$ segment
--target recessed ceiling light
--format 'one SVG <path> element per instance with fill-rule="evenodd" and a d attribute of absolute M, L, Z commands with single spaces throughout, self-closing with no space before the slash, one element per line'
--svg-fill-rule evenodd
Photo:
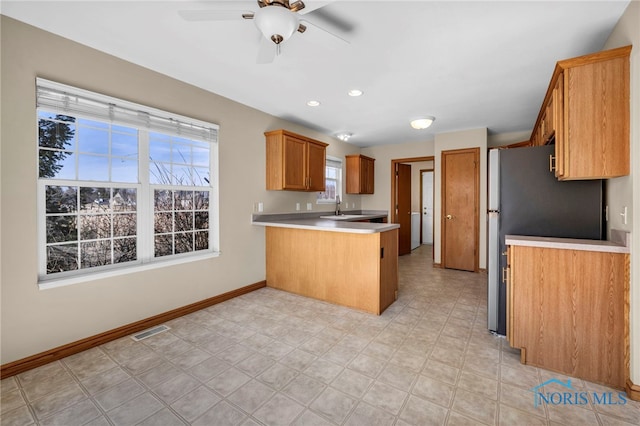
<path fill-rule="evenodd" d="M 351 133 L 344 132 L 336 135 L 337 138 L 345 142 L 346 142 L 354 135 Z"/>
<path fill-rule="evenodd" d="M 427 116 L 417 119 L 411 121 L 411 127 L 419 130 L 428 128 L 432 124 L 435 119 L 435 117 L 430 116 Z"/>
<path fill-rule="evenodd" d="M 320 102 L 315 100 L 311 100 L 307 102 L 307 105 L 311 107 L 315 107 L 320 105 Z"/>
<path fill-rule="evenodd" d="M 362 95 L 363 93 L 363 91 L 358 89 L 352 89 L 348 91 L 348 95 L 353 97 L 357 97 Z"/>

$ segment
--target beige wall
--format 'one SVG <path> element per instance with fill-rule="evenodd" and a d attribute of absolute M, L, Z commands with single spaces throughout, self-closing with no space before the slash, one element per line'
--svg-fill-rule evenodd
<path fill-rule="evenodd" d="M 640 385 L 640 232 L 633 233 L 633 223 L 640 223 L 640 208 L 633 206 L 636 202 L 640 203 L 640 25 L 640 1 L 631 1 L 625 12 L 613 31 L 603 49 L 609 49 L 633 44 L 631 55 L 630 85 L 631 93 L 630 105 L 631 131 L 630 135 L 631 147 L 631 175 L 624 177 L 608 180 L 607 185 L 609 213 L 610 220 L 608 224 L 608 230 L 615 229 L 622 229 L 632 232 L 631 261 L 630 317 L 631 359 L 631 380 L 636 385 Z M 620 215 L 625 205 L 628 209 L 628 221 L 625 226 Z"/>
<path fill-rule="evenodd" d="M 531 135 L 532 129 L 530 129 L 525 131 L 513 132 L 498 134 L 492 134 L 488 136 L 487 146 L 491 148 L 503 146 L 521 142 L 524 141 L 528 141 Z"/>
<path fill-rule="evenodd" d="M 441 178 L 440 174 L 441 166 L 441 155 L 442 151 L 479 147 L 480 149 L 480 195 L 479 228 L 479 269 L 486 269 L 486 240 L 487 222 L 486 218 L 487 192 L 487 128 L 477 129 L 455 132 L 440 134 L 436 134 L 435 143 L 435 159 L 434 188 L 434 263 L 441 263 L 441 207 L 442 203 L 441 194 Z"/>
<path fill-rule="evenodd" d="M 361 201 L 363 209 L 383 210 L 387 210 L 391 211 L 391 160 L 398 159 L 412 158 L 434 156 L 434 141 L 426 141 L 424 142 L 413 142 L 409 143 L 368 147 L 362 149 L 362 154 L 376 159 L 375 164 L 375 193 L 371 195 L 363 195 Z"/>
<path fill-rule="evenodd" d="M 149 70 L 2 16 L 1 27 L 1 209 L 1 349 L 0 360 L 3 364 L 86 337 L 263 280 L 265 276 L 265 256 L 264 229 L 250 225 L 250 216 L 256 202 L 263 201 L 266 213 L 294 211 L 296 202 L 311 202 L 316 211 L 315 193 L 265 191 L 265 146 L 263 132 L 283 127 L 329 143 L 328 154 L 339 157 L 360 151 L 358 147 L 346 144 Z M 219 124 L 220 238 L 221 257 L 40 291 L 37 285 L 36 189 L 37 163 L 35 129 L 35 80 L 38 76 L 157 108 Z M 360 195 L 344 197 L 359 206 Z M 326 206 L 321 210 L 330 211 L 333 206 Z"/>

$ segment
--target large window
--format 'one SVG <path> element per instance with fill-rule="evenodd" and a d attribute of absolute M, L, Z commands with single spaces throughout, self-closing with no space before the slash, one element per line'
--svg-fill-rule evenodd
<path fill-rule="evenodd" d="M 178 259 L 196 254 L 218 253 L 217 212 L 217 126 L 52 82 L 38 79 L 38 129 L 40 274 L 41 281 L 150 263 L 157 259 Z"/>
<path fill-rule="evenodd" d="M 327 156 L 326 160 L 325 185 L 325 191 L 317 194 L 317 203 L 322 204 L 327 203 L 327 204 L 336 202 L 336 196 L 342 197 L 342 161 L 337 158 Z"/>

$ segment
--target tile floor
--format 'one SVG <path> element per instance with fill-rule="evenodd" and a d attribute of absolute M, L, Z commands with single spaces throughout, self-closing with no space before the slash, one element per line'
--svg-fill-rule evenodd
<path fill-rule="evenodd" d="M 531 388 L 551 378 L 566 379 L 554 373 L 519 364 L 519 353 L 509 348 L 504 339 L 486 332 L 486 275 L 432 268 L 430 246 L 424 246 L 401 258 L 399 299 L 379 317 L 266 288 L 166 323 L 172 329 L 137 343 L 127 337 L 1 381 L 1 425 L 223 425 L 477 425 L 640 425 L 640 404 L 630 401 L 623 405 L 600 405 L 591 400 L 585 405 L 545 405 L 534 408 Z M 574 379 L 575 389 L 601 392 L 616 391 Z"/>

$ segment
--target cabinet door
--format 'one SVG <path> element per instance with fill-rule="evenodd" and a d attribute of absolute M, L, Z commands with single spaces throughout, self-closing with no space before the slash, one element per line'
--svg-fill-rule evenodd
<path fill-rule="evenodd" d="M 374 161 L 367 158 L 362 158 L 363 165 L 363 169 L 361 178 L 363 183 L 362 184 L 362 189 L 363 187 L 362 193 L 367 194 L 374 194 Z"/>
<path fill-rule="evenodd" d="M 566 70 L 565 86 L 565 107 L 567 111 L 565 125 L 566 140 L 564 177 L 568 179 L 597 179 L 629 175 L 629 58 L 625 57 L 576 67 Z"/>
<path fill-rule="evenodd" d="M 320 192 L 325 191 L 325 179 L 326 157 L 326 148 L 323 146 L 309 142 L 307 145 L 308 160 L 307 167 L 307 189 L 310 191 L 316 191 Z"/>
<path fill-rule="evenodd" d="M 561 178 L 564 176 L 565 164 L 565 145 L 564 122 L 564 75 L 560 74 L 553 92 L 553 98 L 554 108 L 553 112 L 554 116 L 555 146 L 555 173 L 556 177 Z"/>
<path fill-rule="evenodd" d="M 554 111 L 555 105 L 553 95 L 550 100 L 546 107 L 544 122 L 544 144 L 547 144 L 549 142 L 555 131 L 555 116 Z"/>
<path fill-rule="evenodd" d="M 362 160 L 361 156 L 351 155 L 347 155 L 346 158 L 346 194 L 359 194 L 361 190 L 362 180 L 361 176 Z"/>
<path fill-rule="evenodd" d="M 374 159 L 358 155 L 351 155 L 346 157 L 347 159 L 347 167 L 346 192 L 350 194 L 374 194 Z"/>
<path fill-rule="evenodd" d="M 510 253 L 510 263 L 512 282 L 510 286 L 511 294 L 507 299 L 511 301 L 510 310 L 512 324 L 510 345 L 523 349 L 522 360 L 527 363 L 572 375 L 574 358 L 572 352 L 574 340 L 572 324 L 575 313 L 572 309 L 573 251 L 519 246 L 512 246 Z"/>
<path fill-rule="evenodd" d="M 284 136 L 283 165 L 283 174 L 284 180 L 283 185 L 283 189 L 292 189 L 305 190 L 307 187 L 306 164 L 307 150 L 307 142 L 288 136 Z"/>
<path fill-rule="evenodd" d="M 540 123 L 538 134 L 539 136 L 539 146 L 545 145 L 546 141 L 546 132 L 547 122 L 546 124 L 547 119 L 546 108 L 545 109 L 545 114 L 544 114 Z"/>
<path fill-rule="evenodd" d="M 381 313 L 397 299 L 398 281 L 398 229 L 393 230 L 380 233 L 380 299 L 379 313 Z"/>

